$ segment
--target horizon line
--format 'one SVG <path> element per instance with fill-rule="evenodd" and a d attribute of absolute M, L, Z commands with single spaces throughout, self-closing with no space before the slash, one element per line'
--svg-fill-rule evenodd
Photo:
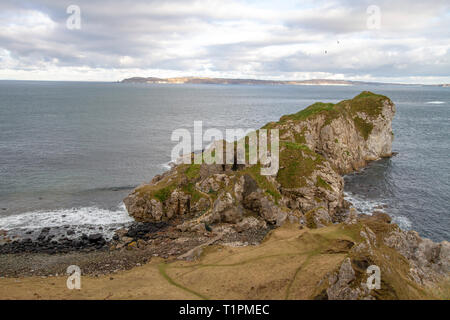
<path fill-rule="evenodd" d="M 280 82 L 280 85 L 291 85 L 289 84 L 282 84 L 282 82 L 295 82 L 318 81 L 341 81 L 352 82 L 358 84 L 369 84 L 392 85 L 405 85 L 432 86 L 443 86 L 447 85 L 450 86 L 450 83 L 435 83 L 431 84 L 419 83 L 393 82 L 358 80 L 335 79 L 317 78 L 313 78 L 301 80 L 280 80 L 266 79 L 244 78 L 220 77 L 189 76 L 165 77 L 158 77 L 132 76 L 132 77 L 121 79 L 123 80 L 106 81 L 98 80 L 50 80 L 44 79 L 40 80 L 32 79 L 0 79 L 0 81 L 4 81 L 43 82 L 77 82 L 84 83 L 82 82 L 97 83 L 121 83 L 125 80 L 136 78 L 155 78 L 163 80 L 170 79 L 190 78 L 195 79 L 212 79 L 235 80 L 260 81 L 265 82 Z M 187 84 L 193 84 L 191 83 L 166 83 L 169 84 L 176 84 L 180 85 Z M 157 83 L 141 83 L 144 84 L 159 84 Z M 227 84 L 230 85 L 237 85 L 235 84 Z"/>

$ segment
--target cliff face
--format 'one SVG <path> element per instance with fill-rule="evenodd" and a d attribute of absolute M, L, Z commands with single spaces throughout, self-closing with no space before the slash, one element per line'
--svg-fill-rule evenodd
<path fill-rule="evenodd" d="M 167 221 L 183 234 L 191 233 L 216 235 L 213 242 L 227 234 L 227 239 L 240 239 L 240 235 L 270 229 L 270 226 L 285 226 L 272 231 L 258 250 L 263 252 L 275 236 L 277 252 L 283 252 L 292 247 L 305 249 L 312 259 L 301 262 L 305 267 L 299 277 L 306 279 L 308 289 L 296 291 L 292 296 L 320 299 L 420 299 L 430 297 L 449 297 L 450 243 L 444 242 L 437 244 L 419 237 L 414 231 L 404 232 L 391 222 L 388 215 L 358 216 L 353 208 L 349 210 L 343 199 L 343 174 L 362 167 L 369 161 L 390 156 L 393 137 L 391 125 L 396 108 L 389 98 L 364 91 L 354 98 L 334 104 L 316 103 L 295 114 L 283 116 L 278 122 L 270 122 L 262 128 L 270 130 L 278 129 L 280 136 L 279 170 L 275 176 L 264 176 L 260 174 L 261 165 L 234 165 L 180 164 L 163 174 L 155 177 L 150 183 L 139 186 L 124 201 L 129 213 L 138 221 L 147 222 Z M 367 276 L 366 269 L 371 265 L 379 266 L 382 274 L 381 289 L 370 290 L 365 284 Z M 280 290 L 290 297 L 295 279 L 281 279 Z M 259 278 L 261 288 L 272 287 L 277 276 Z M 278 254 L 272 266 L 269 261 L 263 274 L 268 274 L 280 265 Z M 197 249 L 178 258 L 199 257 L 201 253 Z M 287 230 L 292 230 L 284 248 L 281 235 Z M 247 297 L 260 297 L 259 292 L 254 292 L 252 287 Z M 291 267 L 298 270 L 298 262 Z M 225 147 L 235 147 L 232 142 Z M 291 262 L 283 262 L 284 267 Z"/>
<path fill-rule="evenodd" d="M 389 98 L 368 92 L 364 92 L 350 100 L 341 101 L 337 104 L 316 103 L 295 114 L 283 116 L 278 122 L 268 123 L 263 129 L 278 129 L 280 134 L 280 168 L 276 176 L 261 176 L 260 165 L 239 165 L 234 168 L 230 165 L 182 164 L 176 166 L 161 176 L 155 177 L 151 183 L 138 187 L 124 201 L 129 213 L 138 221 L 152 222 L 174 220 L 180 221 L 180 228 L 201 228 L 202 224 L 210 225 L 222 222 L 237 224 L 247 216 L 255 215 L 263 223 L 280 224 L 287 218 L 301 222 L 310 226 L 323 226 L 343 219 L 342 213 L 343 203 L 343 178 L 339 175 L 361 167 L 368 161 L 391 155 L 391 146 L 393 138 L 391 124 L 395 111 L 394 105 Z"/>

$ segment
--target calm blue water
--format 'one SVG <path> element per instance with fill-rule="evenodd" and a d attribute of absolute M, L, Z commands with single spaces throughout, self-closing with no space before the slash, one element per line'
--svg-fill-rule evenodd
<path fill-rule="evenodd" d="M 185 127 L 192 130 L 194 120 L 203 120 L 204 127 L 227 128 L 257 128 L 286 114 L 295 112 L 317 101 L 336 101 L 351 98 L 363 90 L 369 90 L 389 96 L 397 105 L 397 114 L 393 124 L 395 136 L 394 148 L 399 154 L 394 158 L 374 163 L 361 173 L 346 177 L 347 194 L 361 211 L 369 211 L 380 204 L 405 228 L 410 227 L 435 240 L 450 240 L 450 178 L 450 136 L 450 88 L 425 87 L 369 86 L 339 87 L 335 86 L 267 86 L 179 85 L 142 85 L 111 83 L 30 82 L 0 81 L 0 229 L 68 224 L 107 224 L 130 221 L 121 201 L 132 188 L 164 170 L 164 164 L 170 161 L 170 153 L 174 143 L 170 141 L 172 130 Z"/>

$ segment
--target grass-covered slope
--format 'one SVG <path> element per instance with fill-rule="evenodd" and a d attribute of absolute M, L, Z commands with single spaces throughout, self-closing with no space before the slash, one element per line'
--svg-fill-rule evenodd
<path fill-rule="evenodd" d="M 340 224 L 318 229 L 299 229 L 297 225 L 289 224 L 274 230 L 268 235 L 263 243 L 257 246 L 235 247 L 216 245 L 205 248 L 199 259 L 191 262 L 154 258 L 145 265 L 111 275 L 91 276 L 83 275 L 82 280 L 82 290 L 67 290 L 65 276 L 46 278 L 37 277 L 20 279 L 20 283 L 11 278 L 0 279 L 0 296 L 16 299 L 281 299 L 327 299 L 330 286 L 328 280 L 333 274 L 338 273 L 343 262 L 349 257 L 355 277 L 347 284 L 347 290 L 358 287 L 367 280 L 366 267 L 370 264 L 376 264 L 381 268 L 382 289 L 370 291 L 366 297 L 378 299 L 448 299 L 450 295 L 450 283 L 444 280 L 433 287 L 422 287 L 412 281 L 408 275 L 410 266 L 406 259 L 394 250 L 382 244 L 381 237 L 395 226 L 369 219 L 352 225 Z M 371 246 L 372 254 L 365 251 L 357 251 L 358 246 L 367 241 L 360 234 L 368 227 L 375 231 L 378 243 Z"/>
<path fill-rule="evenodd" d="M 383 105 L 385 101 L 392 103 L 388 97 L 367 91 L 365 91 L 349 100 L 344 100 L 336 104 L 318 102 L 294 114 L 286 115 L 282 116 L 278 122 L 271 122 L 264 126 L 265 129 L 277 128 L 281 125 L 291 122 L 296 122 L 307 121 L 320 116 L 324 117 L 323 125 L 329 125 L 335 118 L 343 117 L 352 120 L 362 135 L 366 140 L 370 134 L 373 127 L 369 120 L 374 119 L 381 115 L 382 115 Z M 294 139 L 299 143 L 304 143 L 304 136 L 299 135 Z M 361 118 L 361 114 L 365 115 L 369 119 L 367 120 Z"/>

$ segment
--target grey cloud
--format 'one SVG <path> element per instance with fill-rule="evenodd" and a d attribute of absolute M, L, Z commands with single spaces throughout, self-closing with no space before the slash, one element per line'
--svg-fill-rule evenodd
<path fill-rule="evenodd" d="M 367 8 L 374 1 L 315 1 L 311 7 L 286 10 L 252 9 L 248 4 L 193 1 L 106 1 L 82 0 L 76 1 L 82 11 L 82 30 L 67 30 L 66 25 L 68 1 L 2 1 L 0 8 L 4 18 L 0 25 L 0 49 L 7 50 L 16 64 L 10 68 L 25 70 L 48 63 L 63 67 L 80 67 L 125 69 L 132 68 L 201 72 L 206 67 L 213 72 L 222 73 L 239 72 L 248 65 L 254 74 L 263 77 L 283 76 L 289 78 L 291 74 L 302 72 L 321 72 L 346 75 L 354 77 L 366 75 L 376 77 L 449 76 L 444 72 L 449 69 L 449 1 L 436 0 L 428 1 L 376 1 L 382 11 L 382 25 L 380 30 L 371 31 L 366 28 Z M 14 24 L 14 16 L 25 15 L 32 11 L 44 13 L 52 22 L 52 27 L 44 32 L 23 30 L 17 33 L 2 27 L 2 23 Z M 273 57 L 261 54 L 262 50 L 274 46 L 284 50 L 290 46 L 296 46 L 295 52 Z M 211 31 L 226 37 L 227 29 L 237 38 L 215 42 Z M 416 51 L 427 47 L 437 48 L 443 52 L 431 52 L 428 56 Z M 344 49 L 336 50 L 328 44 L 340 40 Z M 250 29 L 248 38 L 240 39 L 240 35 L 246 32 L 246 28 Z"/>

